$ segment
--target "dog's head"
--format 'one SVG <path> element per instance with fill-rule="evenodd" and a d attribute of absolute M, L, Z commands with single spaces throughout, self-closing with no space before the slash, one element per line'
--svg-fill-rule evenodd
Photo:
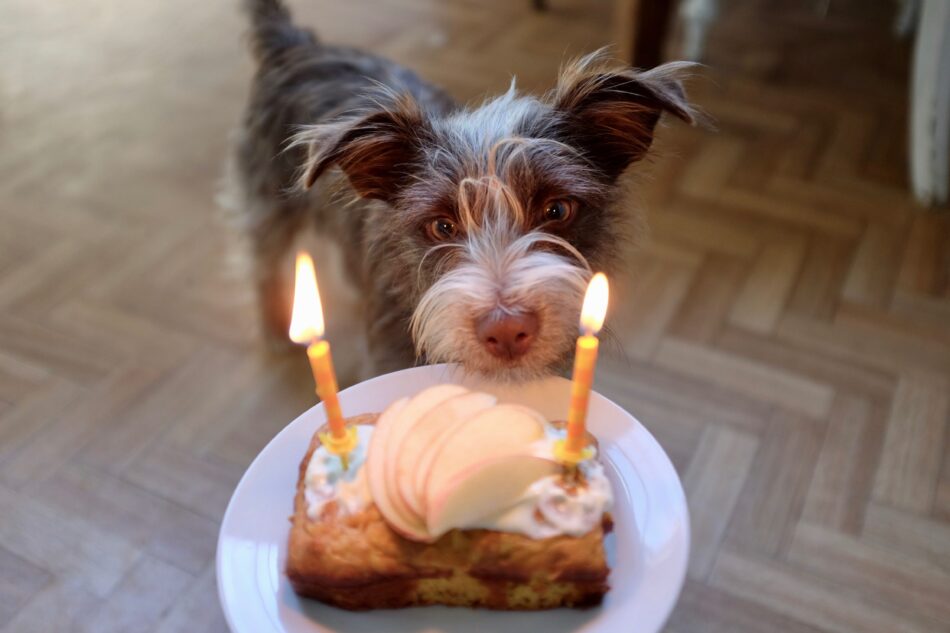
<path fill-rule="evenodd" d="M 610 68 L 596 54 L 571 65 L 562 72 L 556 89 L 543 98 L 520 96 L 513 89 L 475 109 L 435 117 L 410 98 L 393 96 L 378 109 L 344 121 L 311 127 L 301 134 L 311 149 L 304 179 L 308 187 L 331 165 L 340 167 L 359 196 L 385 202 L 387 212 L 374 215 L 369 231 L 370 251 L 407 311 L 416 351 L 428 361 L 458 362 L 475 371 L 521 380 L 557 369 L 572 349 L 584 290 L 593 269 L 608 269 L 619 245 L 624 219 L 632 212 L 621 207 L 620 175 L 648 152 L 656 126 L 664 110 L 692 123 L 692 115 L 677 76 L 683 64 L 668 64 L 647 72 Z"/>

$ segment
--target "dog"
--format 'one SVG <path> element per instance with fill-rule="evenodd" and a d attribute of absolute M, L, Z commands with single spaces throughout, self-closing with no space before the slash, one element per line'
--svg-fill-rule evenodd
<path fill-rule="evenodd" d="M 468 371 L 519 382 L 562 370 L 573 348 L 584 291 L 594 269 L 610 272 L 628 235 L 625 229 L 634 217 L 621 176 L 648 153 L 660 117 L 666 112 L 692 125 L 694 116 L 679 79 L 689 63 L 670 63 L 645 72 L 611 64 L 599 51 L 565 66 L 553 91 L 541 97 L 518 94 L 516 87 L 475 107 L 464 107 L 399 64 L 365 52 L 321 43 L 311 31 L 296 26 L 281 0 L 245 0 L 251 23 L 250 40 L 257 68 L 232 163 L 232 216 L 248 239 L 264 328 L 279 338 L 286 337 L 291 301 L 284 267 L 296 235 L 309 226 L 339 248 L 345 272 L 359 299 L 370 363 L 362 372 L 371 375 L 428 362 L 458 362 Z"/>

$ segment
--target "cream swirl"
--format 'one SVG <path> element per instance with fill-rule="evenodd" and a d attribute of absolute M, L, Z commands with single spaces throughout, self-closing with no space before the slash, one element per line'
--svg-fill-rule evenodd
<path fill-rule="evenodd" d="M 545 476 L 530 484 L 518 498 L 493 513 L 460 527 L 464 529 L 484 529 L 516 533 L 539 539 L 562 535 L 581 537 L 601 523 L 605 511 L 610 510 L 614 499 L 603 467 L 594 457 L 581 464 L 581 485 L 567 487 L 561 474 Z M 344 471 L 338 458 L 322 447 L 315 450 L 306 471 L 304 492 L 308 516 L 317 519 L 329 501 L 336 501 L 340 511 L 346 514 L 354 514 L 364 509 L 373 501 L 365 468 L 367 450 L 375 427 L 368 425 L 358 425 L 360 445 L 351 455 L 350 469 Z M 554 460 L 554 442 L 565 433 L 545 423 L 544 437 L 533 444 L 532 452 L 536 457 Z"/>
<path fill-rule="evenodd" d="M 306 469 L 304 494 L 307 505 L 307 514 L 312 519 L 318 519 L 328 501 L 336 501 L 340 512 L 344 514 L 354 514 L 366 508 L 372 501 L 366 476 L 366 470 L 363 466 L 366 460 L 367 450 L 374 428 L 369 425 L 356 425 L 360 443 L 350 455 L 350 462 L 348 470 L 343 470 L 339 457 L 329 452 L 325 447 L 321 446 L 314 451 Z"/>
<path fill-rule="evenodd" d="M 518 533 L 537 539 L 563 535 L 578 537 L 584 535 L 602 522 L 604 513 L 611 509 L 613 501 L 612 490 L 602 465 L 596 461 L 596 455 L 580 464 L 581 482 L 578 486 L 566 486 L 562 475 L 552 475 L 539 479 L 529 486 L 515 503 L 492 516 L 487 517 L 471 527 Z M 554 441 L 564 433 L 548 425 L 547 438 L 538 443 L 537 452 L 540 456 L 553 458 Z"/>

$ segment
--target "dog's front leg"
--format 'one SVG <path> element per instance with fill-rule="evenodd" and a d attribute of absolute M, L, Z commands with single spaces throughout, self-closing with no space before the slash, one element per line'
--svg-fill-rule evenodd
<path fill-rule="evenodd" d="M 278 349 L 285 349 L 290 343 L 287 334 L 289 327 L 292 302 L 291 289 L 291 280 L 287 274 L 287 263 L 300 222 L 286 213 L 285 215 L 275 215 L 274 221 L 266 222 L 256 227 L 250 235 L 252 263 L 263 335 L 269 346 Z"/>
<path fill-rule="evenodd" d="M 367 322 L 367 358 L 361 373 L 364 380 L 371 377 L 413 366 L 417 361 L 409 331 L 409 316 L 398 309 L 396 301 L 385 294 L 367 302 L 366 310 Z"/>

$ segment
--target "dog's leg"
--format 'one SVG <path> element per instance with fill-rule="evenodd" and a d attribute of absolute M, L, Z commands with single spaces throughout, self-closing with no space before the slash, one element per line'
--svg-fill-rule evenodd
<path fill-rule="evenodd" d="M 270 347 L 277 349 L 285 349 L 290 344 L 288 334 L 292 304 L 291 280 L 293 276 L 289 274 L 289 255 L 300 223 L 291 218 L 290 214 L 284 215 L 275 214 L 272 220 L 262 223 L 250 234 L 252 263 L 263 336 Z"/>
<path fill-rule="evenodd" d="M 290 343 L 288 337 L 289 319 L 291 310 L 289 254 L 295 238 L 303 223 L 301 210 L 287 202 L 261 192 L 268 189 L 260 184 L 266 168 L 252 161 L 255 145 L 250 141 L 247 132 L 241 132 L 234 153 L 228 161 L 216 199 L 225 221 L 239 238 L 234 243 L 234 256 L 231 261 L 241 276 L 252 280 L 255 290 L 261 333 L 268 344 L 277 349 L 285 349 Z"/>
<path fill-rule="evenodd" d="M 363 379 L 413 366 L 416 358 L 409 330 L 409 317 L 394 307 L 400 304 L 384 289 L 377 286 L 370 291 L 366 306 L 367 360 L 363 369 Z"/>

